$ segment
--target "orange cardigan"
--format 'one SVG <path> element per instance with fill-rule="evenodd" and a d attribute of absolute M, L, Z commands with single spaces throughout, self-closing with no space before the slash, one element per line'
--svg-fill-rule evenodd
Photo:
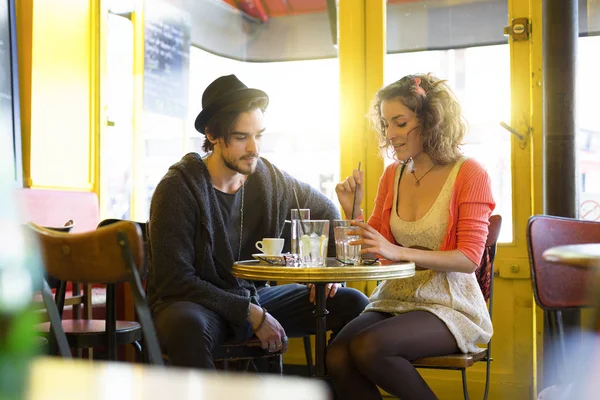
<path fill-rule="evenodd" d="M 452 192 L 449 217 L 448 228 L 440 250 L 445 251 L 457 249 L 467 256 L 470 260 L 479 265 L 482 257 L 488 232 L 489 218 L 495 207 L 495 203 L 492 195 L 490 178 L 484 168 L 476 161 L 468 158 L 459 169 Z M 388 166 L 381 177 L 375 202 L 375 208 L 367 224 L 378 230 L 389 242 L 397 244 L 391 231 L 390 220 L 393 204 L 396 168 L 401 164 L 397 162 Z"/>

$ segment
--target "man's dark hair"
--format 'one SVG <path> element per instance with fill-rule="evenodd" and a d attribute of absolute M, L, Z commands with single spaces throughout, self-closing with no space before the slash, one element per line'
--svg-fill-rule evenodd
<path fill-rule="evenodd" d="M 232 103 L 222 108 L 211 117 L 206 126 L 208 133 L 215 139 L 223 138 L 226 145 L 229 144 L 233 128 L 237 122 L 242 113 L 251 111 L 255 109 L 259 109 L 264 113 L 268 104 L 268 98 L 264 97 L 259 97 L 249 100 L 244 100 Z M 214 149 L 214 145 L 206 137 L 203 144 L 203 150 L 208 153 Z"/>

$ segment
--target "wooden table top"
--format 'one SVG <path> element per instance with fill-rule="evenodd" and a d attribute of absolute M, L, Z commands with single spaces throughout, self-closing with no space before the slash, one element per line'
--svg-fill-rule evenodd
<path fill-rule="evenodd" d="M 228 399 L 263 400 L 268 398 L 292 400 L 325 400 L 329 398 L 326 386 L 323 381 L 298 377 L 285 377 L 250 374 L 214 372 L 170 367 L 159 367 L 139 364 L 78 360 L 68 360 L 51 357 L 41 357 L 33 360 L 26 399 L 33 400 L 49 400 L 94 399 L 98 400 L 129 399 L 147 399 L 152 400 L 175 399 L 179 400 L 194 399 Z"/>
<path fill-rule="evenodd" d="M 257 260 L 240 261 L 233 264 L 233 274 L 237 277 L 252 280 L 271 280 L 280 282 L 328 282 L 351 281 L 397 279 L 411 277 L 415 274 L 415 263 L 402 261 L 398 262 L 383 260 L 371 265 L 346 265 L 341 263 L 334 258 L 328 258 L 325 267 L 302 267 L 273 265 Z"/>
<path fill-rule="evenodd" d="M 548 249 L 542 254 L 545 261 L 557 263 L 561 263 L 579 267 L 590 268 L 600 268 L 600 243 L 595 243 L 591 244 L 582 244 L 558 246 Z"/>

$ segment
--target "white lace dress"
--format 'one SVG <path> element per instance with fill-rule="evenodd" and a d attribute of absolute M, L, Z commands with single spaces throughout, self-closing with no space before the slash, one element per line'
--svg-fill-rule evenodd
<path fill-rule="evenodd" d="M 485 344 L 491 337 L 493 330 L 485 302 L 474 273 L 446 272 L 424 270 L 417 272 L 412 278 L 383 281 L 374 291 L 370 298 L 370 303 L 364 311 L 377 311 L 398 314 L 418 310 L 424 310 L 434 314 L 445 323 L 455 338 L 459 348 L 464 353 L 477 351 L 476 343 Z M 438 197 L 428 212 L 419 220 L 412 222 L 405 221 L 399 218 L 396 211 L 398 184 L 401 168 L 397 168 L 394 191 L 394 205 L 391 215 L 391 229 L 396 241 L 406 247 L 421 246 L 435 250 L 439 250 L 447 230 L 449 215 L 449 205 L 455 180 L 464 158 L 454 166 Z"/>

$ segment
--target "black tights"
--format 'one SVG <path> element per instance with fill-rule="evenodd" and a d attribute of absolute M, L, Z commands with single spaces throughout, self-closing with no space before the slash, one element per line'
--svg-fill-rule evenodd
<path fill-rule="evenodd" d="M 403 400 L 417 399 L 421 400 L 436 399 L 435 395 L 409 361 L 423 357 L 449 354 L 459 352 L 455 339 L 445 324 L 433 314 L 426 311 L 413 311 L 395 316 L 387 313 L 373 312 L 365 312 L 345 326 L 327 349 L 327 366 L 337 397 L 344 400 L 359 399 L 382 399 L 377 386 Z"/>

